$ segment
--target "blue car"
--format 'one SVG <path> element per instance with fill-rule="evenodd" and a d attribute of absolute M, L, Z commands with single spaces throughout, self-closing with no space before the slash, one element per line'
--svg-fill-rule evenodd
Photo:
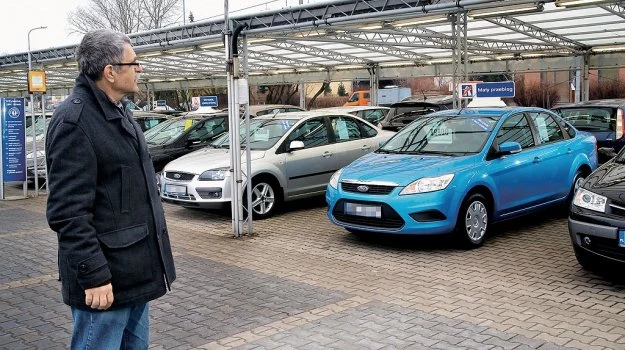
<path fill-rule="evenodd" d="M 421 117 L 404 128 L 376 151 L 360 158 L 335 173 L 327 186 L 328 217 L 333 223 L 353 232 L 373 232 L 416 235 L 430 235 L 454 233 L 458 240 L 468 247 L 476 247 L 482 244 L 491 223 L 525 214 L 552 205 L 569 205 L 572 197 L 584 178 L 597 167 L 596 139 L 591 134 L 577 130 L 553 112 L 541 108 L 521 107 L 483 108 L 440 111 Z"/>

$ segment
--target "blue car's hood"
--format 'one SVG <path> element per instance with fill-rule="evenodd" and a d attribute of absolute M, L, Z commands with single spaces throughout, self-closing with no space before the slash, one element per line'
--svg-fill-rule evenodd
<path fill-rule="evenodd" d="M 383 154 L 371 153 L 362 157 L 345 167 L 341 175 L 341 180 L 374 181 L 381 181 L 398 183 L 401 186 L 406 186 L 417 179 L 425 177 L 434 177 L 457 172 L 480 163 L 476 158 L 480 155 L 474 155 L 455 157 L 428 155 L 417 155 Z"/>

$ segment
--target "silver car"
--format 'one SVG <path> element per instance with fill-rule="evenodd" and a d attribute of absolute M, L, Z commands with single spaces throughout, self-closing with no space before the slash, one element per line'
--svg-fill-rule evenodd
<path fill-rule="evenodd" d="M 332 174 L 361 156 L 373 151 L 392 136 L 392 132 L 380 130 L 368 122 L 351 115 L 319 111 L 280 113 L 273 116 L 263 116 L 252 119 L 250 131 L 253 212 L 256 219 L 271 217 L 283 202 L 323 194 Z M 231 185 L 229 137 L 225 135 L 208 147 L 185 155 L 167 164 L 160 175 L 161 197 L 165 201 L 191 208 L 220 208 L 231 201 Z M 242 126 L 242 145 L 246 144 Z"/>

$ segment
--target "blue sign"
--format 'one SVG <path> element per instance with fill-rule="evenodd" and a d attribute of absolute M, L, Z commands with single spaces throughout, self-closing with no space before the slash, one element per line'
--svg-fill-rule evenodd
<path fill-rule="evenodd" d="M 25 123 L 24 108 L 24 98 L 0 98 L 2 141 L 2 182 L 9 182 L 26 181 Z"/>
<path fill-rule="evenodd" d="M 507 81 L 505 82 L 495 82 L 481 83 L 477 83 L 476 86 L 474 97 L 492 97 L 509 98 L 515 96 L 515 85 L 513 81 Z"/>
<path fill-rule="evenodd" d="M 218 101 L 217 96 L 200 96 L 200 107 L 217 107 L 218 105 Z"/>
<path fill-rule="evenodd" d="M 469 98 L 473 97 L 474 93 L 473 88 L 473 84 L 462 84 L 461 87 L 461 97 L 464 98 Z"/>
<path fill-rule="evenodd" d="M 156 106 L 159 107 L 166 107 L 166 100 L 157 100 L 156 102 Z"/>

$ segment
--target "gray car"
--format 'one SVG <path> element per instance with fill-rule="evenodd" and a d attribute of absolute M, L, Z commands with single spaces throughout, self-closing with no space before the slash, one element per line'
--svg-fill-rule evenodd
<path fill-rule="evenodd" d="M 351 115 L 319 111 L 306 112 L 280 113 L 273 116 L 263 116 L 252 119 L 250 131 L 252 182 L 253 190 L 252 197 L 254 217 L 260 219 L 272 216 L 283 202 L 323 194 L 332 174 L 361 156 L 373 151 L 394 134 L 378 129 L 370 123 Z M 209 147 L 190 153 L 171 162 L 165 166 L 160 178 L 161 196 L 164 201 L 192 208 L 220 208 L 231 201 L 231 184 L 229 138 L 225 135 Z M 242 145 L 245 145 L 244 131 L 242 127 Z"/>

